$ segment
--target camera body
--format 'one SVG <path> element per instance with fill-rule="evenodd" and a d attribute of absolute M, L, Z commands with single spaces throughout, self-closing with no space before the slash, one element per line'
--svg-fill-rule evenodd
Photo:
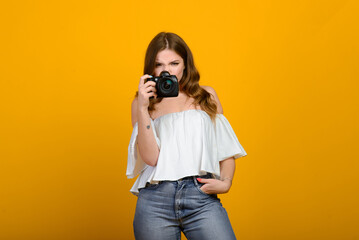
<path fill-rule="evenodd" d="M 158 77 L 154 77 L 145 79 L 145 83 L 148 81 L 153 81 L 157 84 L 155 86 L 157 93 L 157 97 L 177 97 L 179 93 L 179 86 L 177 78 L 175 75 L 169 75 L 171 74 L 167 71 L 162 71 Z M 150 98 L 154 98 L 152 95 Z"/>

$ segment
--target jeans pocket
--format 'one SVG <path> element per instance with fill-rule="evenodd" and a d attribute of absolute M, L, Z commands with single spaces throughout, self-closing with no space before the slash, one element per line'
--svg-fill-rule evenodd
<path fill-rule="evenodd" d="M 205 193 L 202 189 L 201 191 L 201 187 L 206 183 L 201 183 L 196 179 L 198 178 L 194 177 L 195 188 L 203 195 L 214 198 L 214 199 L 219 200 L 218 195 L 216 194 L 211 194 Z M 202 178 L 207 178 L 205 179 L 211 178 L 213 177 L 203 177 Z M 202 177 L 198 177 L 200 178 Z"/>
<path fill-rule="evenodd" d="M 212 194 L 205 193 L 202 189 L 201 191 L 201 187 L 205 184 L 203 183 L 197 182 L 199 181 L 195 178 L 194 180 L 195 184 L 195 188 L 202 194 L 207 195 L 205 196 L 209 196 Z"/>
<path fill-rule="evenodd" d="M 205 184 L 200 184 L 202 185 L 198 185 L 197 188 L 199 191 L 200 192 L 203 194 L 207 195 L 208 196 L 211 194 L 206 193 L 202 190 L 201 190 L 200 186 L 201 187 Z"/>

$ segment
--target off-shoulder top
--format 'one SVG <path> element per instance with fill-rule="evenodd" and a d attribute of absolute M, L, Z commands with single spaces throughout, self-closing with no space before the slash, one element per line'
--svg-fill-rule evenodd
<path fill-rule="evenodd" d="M 237 158 L 246 156 L 247 154 L 239 142 L 231 126 L 226 117 L 222 114 L 216 114 L 216 120 L 214 125 L 210 117 L 205 111 L 198 109 L 189 109 L 184 111 L 165 114 L 151 121 L 151 126 L 158 146 L 160 150 L 156 166 L 147 165 L 141 158 L 137 145 L 138 123 L 135 123 L 128 148 L 128 157 L 126 174 L 128 178 L 133 178 L 139 175 L 131 189 L 130 192 L 137 196 L 140 188 L 144 188 L 147 182 L 155 184 L 165 180 L 177 180 L 186 176 L 204 175 L 211 172 L 218 180 L 220 177 L 220 169 L 219 162 L 231 157 Z"/>

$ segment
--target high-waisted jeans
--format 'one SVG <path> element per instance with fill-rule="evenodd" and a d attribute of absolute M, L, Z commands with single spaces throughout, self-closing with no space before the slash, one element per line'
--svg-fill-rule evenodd
<path fill-rule="evenodd" d="M 139 190 L 133 225 L 136 240 L 177 240 L 181 239 L 181 230 L 188 240 L 231 240 L 236 239 L 226 211 L 216 194 L 208 194 L 203 192 L 200 188 L 204 184 L 197 181 L 196 177 L 207 178 L 212 178 L 211 173 L 204 176 L 194 176 L 186 177 L 176 181 L 162 181 L 158 184 L 151 184 L 147 183 L 146 187 Z"/>

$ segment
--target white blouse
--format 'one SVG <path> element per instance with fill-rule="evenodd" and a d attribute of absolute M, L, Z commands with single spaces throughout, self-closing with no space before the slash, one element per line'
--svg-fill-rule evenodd
<path fill-rule="evenodd" d="M 151 118 L 151 124 L 156 141 L 160 150 L 156 167 L 148 165 L 141 159 L 137 144 L 138 122 L 135 123 L 128 148 L 128 157 L 126 174 L 128 178 L 133 178 L 139 175 L 130 191 L 137 196 L 140 188 L 144 188 L 147 182 L 155 184 L 163 180 L 177 180 L 184 177 L 198 175 L 204 175 L 207 173 L 213 173 L 218 180 L 220 177 L 220 167 L 219 162 L 231 157 L 237 158 L 246 156 L 247 154 L 239 142 L 231 126 L 223 114 L 216 114 L 216 125 L 213 124 L 210 117 L 205 111 L 197 109 L 191 109 L 183 111 L 165 114 L 153 120 Z"/>

